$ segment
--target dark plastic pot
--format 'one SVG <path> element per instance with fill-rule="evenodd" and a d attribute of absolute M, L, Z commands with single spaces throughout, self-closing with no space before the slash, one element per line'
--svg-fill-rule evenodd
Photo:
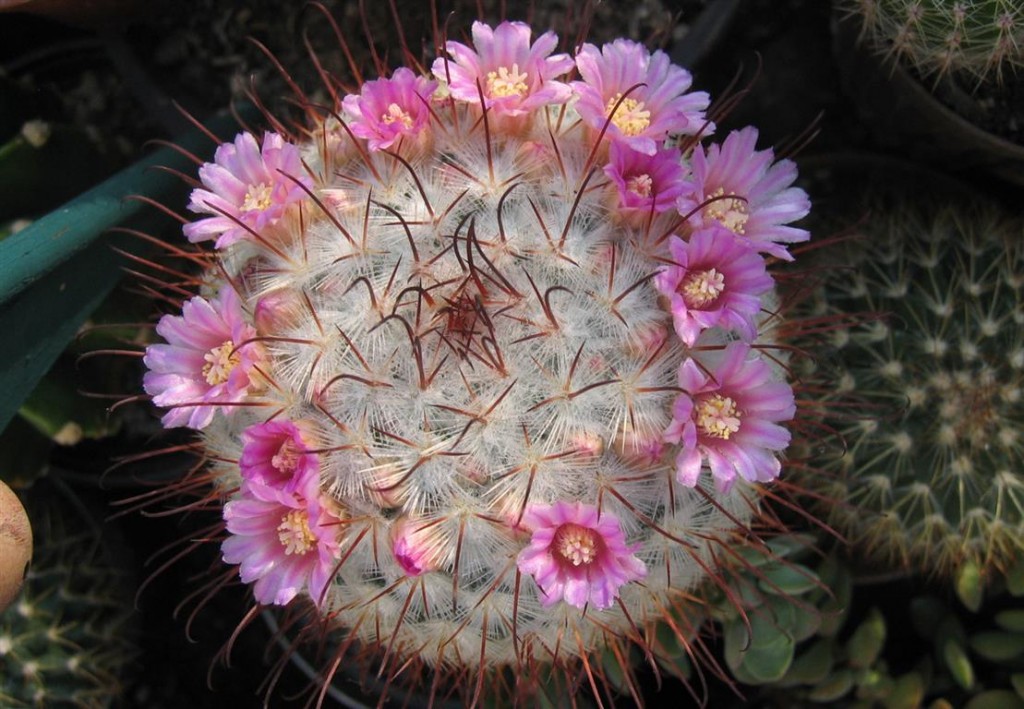
<path fill-rule="evenodd" d="M 833 14 L 833 36 L 834 48 L 845 91 L 856 106 L 863 122 L 878 142 L 922 161 L 953 172 L 982 169 L 1015 184 L 1024 186 L 1024 147 L 979 128 L 943 104 L 919 81 L 897 64 L 861 41 L 856 17 L 840 18 L 838 11 Z"/>

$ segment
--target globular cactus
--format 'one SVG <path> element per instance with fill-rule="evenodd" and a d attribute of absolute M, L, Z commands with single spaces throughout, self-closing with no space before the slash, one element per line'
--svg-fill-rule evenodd
<path fill-rule="evenodd" d="M 1024 67 L 1024 7 L 1016 0 L 845 0 L 840 4 L 846 12 L 859 18 L 865 34 L 876 49 L 889 53 L 924 77 L 955 75 L 967 76 L 978 82 L 992 80 L 1000 83 L 1006 75 Z"/>
<path fill-rule="evenodd" d="M 472 46 L 450 40 L 427 72 L 414 64 L 356 87 L 324 115 L 311 109 L 304 132 L 241 133 L 202 168 L 188 208 L 202 217 L 183 228 L 191 242 L 210 242 L 200 293 L 157 324 L 162 341 L 147 348 L 145 389 L 165 411 L 164 425 L 197 428 L 214 491 L 205 498 L 225 519 L 224 554 L 263 605 L 306 601 L 346 651 L 355 642 L 377 656 L 375 667 L 389 684 L 422 682 L 419 667 L 434 668 L 474 702 L 493 669 L 514 667 L 520 692 L 536 684 L 539 664 L 569 667 L 596 688 L 601 672 L 580 659 L 609 647 L 619 659 L 631 640 L 648 647 L 650 629 L 709 575 L 723 549 L 740 545 L 758 511 L 758 484 L 776 479 L 796 408 L 778 340 L 778 304 L 764 255 L 792 260 L 787 247 L 810 236 L 790 225 L 810 208 L 791 163 L 755 147 L 757 131 L 747 128 L 706 147 L 708 95 L 690 91 L 691 76 L 664 55 L 625 39 L 560 55 L 551 31 L 533 39 L 525 23 L 473 24 Z"/>
<path fill-rule="evenodd" d="M 100 534 L 97 520 L 87 518 L 52 488 L 40 482 L 32 491 L 28 505 L 35 532 L 35 550 L 20 596 L 0 616 L 0 704 L 6 707 L 111 707 L 122 699 L 129 665 L 136 655 L 133 597 L 134 583 L 121 561 L 115 558 Z"/>
<path fill-rule="evenodd" d="M 914 567 L 927 574 L 958 578 L 964 596 L 973 596 L 1024 550 L 1024 466 L 1021 427 L 1024 416 L 1024 257 L 1021 225 L 996 211 L 968 203 L 931 209 L 900 202 L 869 216 L 851 252 L 842 256 L 850 271 L 825 281 L 821 312 L 833 317 L 860 319 L 862 324 L 834 336 L 832 350 L 821 353 L 821 366 L 833 369 L 840 386 L 823 397 L 827 401 L 843 397 L 859 398 L 863 406 L 834 409 L 831 423 L 843 436 L 845 449 L 821 455 L 820 469 L 805 476 L 805 485 L 816 488 L 828 519 L 864 555 L 883 564 Z"/>

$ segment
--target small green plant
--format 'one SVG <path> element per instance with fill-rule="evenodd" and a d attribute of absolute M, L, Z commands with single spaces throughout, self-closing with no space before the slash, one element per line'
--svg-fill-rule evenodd
<path fill-rule="evenodd" d="M 805 476 L 805 484 L 814 489 L 828 519 L 862 555 L 883 564 L 914 567 L 925 573 L 957 578 L 962 598 L 977 597 L 988 581 L 1017 557 L 1024 545 L 1024 440 L 1021 435 L 1024 412 L 1024 262 L 1020 223 L 1008 221 L 991 209 L 944 208 L 927 215 L 907 204 L 871 218 L 845 262 L 850 264 L 848 276 L 829 278 L 822 289 L 821 315 L 838 318 L 860 317 L 861 325 L 835 334 L 832 350 L 820 353 L 819 365 L 832 369 L 839 386 L 824 399 L 861 402 L 860 411 L 837 407 L 829 422 L 846 442 L 842 450 L 821 453 L 817 470 Z"/>
<path fill-rule="evenodd" d="M 1007 71 L 1015 71 L 1024 65 L 1024 7 L 1016 0 L 844 0 L 842 5 L 848 13 L 860 16 L 864 33 L 876 47 L 889 53 L 922 76 L 940 78 L 951 74 L 967 75 L 979 83 L 990 80 L 1002 81 Z"/>
<path fill-rule="evenodd" d="M 7 707 L 110 707 L 122 694 L 125 669 L 136 653 L 133 638 L 131 588 L 125 574 L 105 548 L 94 521 L 88 520 L 67 505 L 48 485 L 45 491 L 34 490 L 28 507 L 35 531 L 36 546 L 32 564 L 20 597 L 0 615 L 0 705 Z M 45 492 L 48 503 L 38 502 Z"/>

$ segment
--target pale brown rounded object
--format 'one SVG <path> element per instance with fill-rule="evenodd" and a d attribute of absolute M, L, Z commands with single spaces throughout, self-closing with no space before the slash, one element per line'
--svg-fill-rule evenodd
<path fill-rule="evenodd" d="M 4 482 L 0 480 L 0 611 L 6 608 L 19 594 L 32 554 L 32 532 L 28 516 L 18 497 Z"/>

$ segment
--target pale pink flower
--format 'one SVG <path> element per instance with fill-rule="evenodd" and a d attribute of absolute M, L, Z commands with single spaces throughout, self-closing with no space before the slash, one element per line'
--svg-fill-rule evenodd
<path fill-rule="evenodd" d="M 771 289 L 773 280 L 766 270 L 764 259 L 727 229 L 716 225 L 693 233 L 688 243 L 673 235 L 669 244 L 672 264 L 654 278 L 654 287 L 668 298 L 676 333 L 687 346 L 693 346 L 704 329 L 715 327 L 737 332 L 744 341 L 751 343 L 757 336 L 756 320 L 761 308 L 761 295 Z"/>
<path fill-rule="evenodd" d="M 447 82 L 452 97 L 462 102 L 479 103 L 482 92 L 486 106 L 500 114 L 515 116 L 524 114 L 544 105 L 565 103 L 573 94 L 568 85 L 555 79 L 573 69 L 573 59 L 566 54 L 551 55 L 559 41 L 553 32 L 545 32 L 531 44 L 531 28 L 523 22 L 503 22 L 493 29 L 480 21 L 472 24 L 473 49 L 456 41 L 446 41 L 445 49 L 452 59 L 437 58 L 432 65 L 433 74 L 439 79 Z"/>
<path fill-rule="evenodd" d="M 674 208 L 676 201 L 689 186 L 686 181 L 686 171 L 682 164 L 680 150 L 673 148 L 658 150 L 652 155 L 641 153 L 619 143 L 613 143 L 609 150 L 609 161 L 603 170 L 617 187 L 618 209 L 628 212 L 651 213 L 661 213 Z"/>
<path fill-rule="evenodd" d="M 161 420 L 166 427 L 187 426 L 199 430 L 209 425 L 218 407 L 230 416 L 234 407 L 220 404 L 238 403 L 244 400 L 253 384 L 252 367 L 262 359 L 262 348 L 249 340 L 255 337 L 255 329 L 245 320 L 239 299 L 232 288 L 226 286 L 212 302 L 198 296 L 184 303 L 181 315 L 164 315 L 155 330 L 168 343 L 148 345 L 143 361 L 148 370 L 143 378 L 144 390 L 153 397 L 154 405 L 171 409 Z"/>
<path fill-rule="evenodd" d="M 653 156 L 669 135 L 695 135 L 703 129 L 705 134 L 711 131 L 712 125 L 705 126 L 705 112 L 709 105 L 709 95 L 704 92 L 688 92 L 693 79 L 688 71 L 671 63 L 668 55 L 659 50 L 652 53 L 640 43 L 624 39 L 618 39 L 599 48 L 585 43 L 575 58 L 582 81 L 572 82 L 572 88 L 580 98 L 574 106 L 584 122 L 599 131 L 607 126 L 604 137 L 614 142 L 620 142 L 639 152 Z"/>
<path fill-rule="evenodd" d="M 539 587 L 542 604 L 547 607 L 561 600 L 580 609 L 590 604 L 599 609 L 610 608 L 618 596 L 620 587 L 646 576 L 646 566 L 634 553 L 639 546 L 627 546 L 619 520 L 611 513 L 600 513 L 596 507 L 578 502 L 570 503 L 560 501 L 552 505 L 530 505 L 523 516 L 522 527 L 533 531 L 530 543 L 519 555 L 517 563 L 521 572 L 532 576 Z"/>
<path fill-rule="evenodd" d="M 223 560 L 230 564 L 240 564 L 240 577 L 243 582 L 253 584 L 254 597 L 259 603 L 284 605 L 306 589 L 314 602 L 320 604 L 339 558 L 340 519 L 333 513 L 330 504 L 324 504 L 315 493 L 307 497 L 301 490 L 317 490 L 302 483 L 290 494 L 254 481 L 245 481 L 241 487 L 239 496 L 225 504 L 223 514 L 229 536 L 222 543 Z"/>
<path fill-rule="evenodd" d="M 810 201 L 804 190 L 792 186 L 797 176 L 796 164 L 789 160 L 774 161 L 772 149 L 755 150 L 758 133 L 752 126 L 729 134 L 721 145 L 713 144 L 706 151 L 701 145 L 694 148 L 691 163 L 691 177 L 694 191 L 679 198 L 677 208 L 683 216 L 694 212 L 688 223 L 695 228 L 714 223 L 720 224 L 749 241 L 757 250 L 785 260 L 793 260 L 785 245 L 806 241 L 810 236 L 808 231 L 786 225 L 807 215 L 810 209 Z M 714 198 L 706 207 L 698 209 L 703 202 Z"/>
<path fill-rule="evenodd" d="M 414 577 L 438 568 L 436 555 L 430 546 L 428 529 L 407 518 L 401 518 L 394 523 L 391 530 L 392 552 L 396 562 L 407 576 Z"/>
<path fill-rule="evenodd" d="M 319 458 L 317 454 L 311 451 L 301 429 L 292 421 L 279 419 L 249 426 L 241 434 L 243 448 L 239 463 L 242 479 L 282 490 L 287 493 L 293 493 L 299 485 L 318 485 Z"/>
<path fill-rule="evenodd" d="M 223 248 L 239 240 L 253 237 L 249 230 L 259 233 L 278 222 L 290 206 L 304 200 L 307 194 L 296 181 L 310 188 L 313 184 L 304 167 L 297 147 L 287 142 L 277 133 L 266 132 L 261 148 L 252 134 L 245 132 L 237 135 L 233 143 L 224 143 L 216 149 L 214 163 L 206 163 L 198 170 L 203 187 L 192 191 L 188 207 L 191 212 L 214 215 L 185 225 L 183 229 L 185 235 L 192 243 L 214 239 L 216 248 Z"/>
<path fill-rule="evenodd" d="M 792 419 L 796 413 L 794 395 L 789 383 L 774 380 L 772 367 L 752 351 L 748 344 L 733 341 L 725 349 L 718 364 L 709 373 L 692 359 L 687 359 L 679 368 L 678 381 L 683 393 L 678 396 L 673 406 L 673 419 L 664 435 L 666 442 L 682 445 L 676 459 L 678 483 L 690 487 L 695 486 L 703 466 L 707 462 L 718 489 L 725 492 L 730 489 L 737 475 L 748 481 L 768 482 L 777 478 L 782 465 L 774 452 L 786 449 L 791 433 L 777 423 Z"/>
<path fill-rule="evenodd" d="M 388 149 L 402 136 L 415 137 L 429 125 L 430 117 L 429 102 L 438 85 L 437 82 L 416 74 L 406 67 L 401 67 L 394 72 L 390 78 L 368 81 L 361 86 L 360 95 L 346 95 L 342 103 L 344 109 L 352 118 L 348 125 L 354 135 L 367 140 L 371 151 Z"/>

